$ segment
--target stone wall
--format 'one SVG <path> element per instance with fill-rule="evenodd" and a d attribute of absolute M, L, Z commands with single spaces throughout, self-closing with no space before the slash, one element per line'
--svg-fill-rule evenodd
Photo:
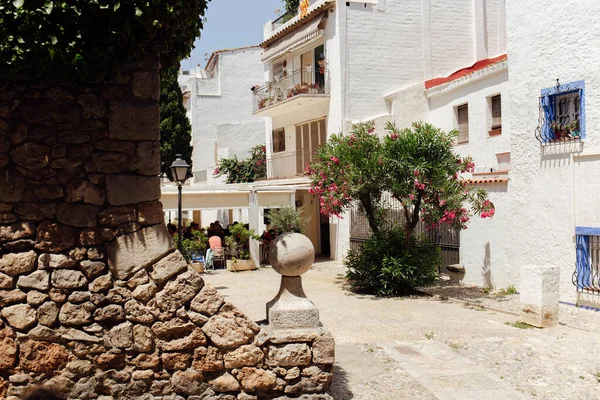
<path fill-rule="evenodd" d="M 332 379 L 333 338 L 323 330 L 270 333 L 246 317 L 192 271 L 172 245 L 165 228 L 159 196 L 158 63 L 152 60 L 123 69 L 113 81 L 81 86 L 0 80 L 0 399 L 17 399 L 27 388 L 40 384 L 53 385 L 73 399 L 265 399 L 283 396 L 321 399 Z"/>

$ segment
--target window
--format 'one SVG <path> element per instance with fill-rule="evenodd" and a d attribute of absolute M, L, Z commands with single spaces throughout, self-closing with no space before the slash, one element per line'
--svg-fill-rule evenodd
<path fill-rule="evenodd" d="M 576 227 L 576 268 L 572 283 L 576 286 L 578 294 L 591 294 L 598 296 L 600 295 L 600 285 L 597 278 L 599 272 L 600 256 L 600 229 L 588 227 Z M 578 295 L 578 304 L 581 299 Z"/>
<path fill-rule="evenodd" d="M 319 146 L 325 143 L 327 139 L 326 128 L 326 118 L 320 118 L 322 119 L 315 120 L 297 125 L 296 128 L 296 172 L 300 175 L 304 173 L 304 169 L 307 163 L 312 162 L 317 153 Z"/>
<path fill-rule="evenodd" d="M 469 142 L 469 127 L 468 108 L 468 104 L 456 107 L 457 127 L 459 134 L 457 140 L 457 144 Z"/>
<path fill-rule="evenodd" d="M 496 95 L 491 98 L 491 115 L 492 119 L 491 124 L 491 130 L 496 130 L 501 129 L 502 125 L 502 121 L 501 100 L 501 95 Z"/>
<path fill-rule="evenodd" d="M 584 81 L 578 81 L 562 85 L 558 84 L 556 86 L 542 90 L 539 102 L 540 123 L 536 131 L 536 137 L 542 144 L 559 141 L 585 139 L 586 128 L 585 113 L 585 94 Z"/>
<path fill-rule="evenodd" d="M 280 128 L 272 131 L 272 145 L 273 153 L 284 152 L 285 150 L 285 130 L 284 128 Z"/>

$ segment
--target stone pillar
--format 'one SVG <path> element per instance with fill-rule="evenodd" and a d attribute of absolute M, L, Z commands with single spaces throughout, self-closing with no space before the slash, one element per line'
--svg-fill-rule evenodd
<path fill-rule="evenodd" d="M 521 270 L 520 298 L 521 306 L 520 320 L 524 322 L 539 327 L 549 327 L 557 324 L 559 320 L 559 297 L 560 275 L 560 267 L 525 266 Z"/>
<path fill-rule="evenodd" d="M 268 347 L 267 363 L 289 368 L 288 373 L 292 373 L 301 378 L 285 389 L 285 394 L 296 396 L 308 391 L 313 392 L 324 393 L 331 384 L 335 350 L 335 342 L 333 337 L 321 324 L 317 307 L 307 298 L 302 287 L 302 275 L 312 267 L 315 254 L 312 242 L 306 236 L 296 233 L 285 233 L 276 238 L 272 243 L 269 256 L 272 268 L 282 275 L 280 288 L 276 297 L 267 304 L 267 312 L 268 326 L 264 328 L 259 335 L 259 341 Z M 317 390 L 311 389 L 316 386 Z"/>

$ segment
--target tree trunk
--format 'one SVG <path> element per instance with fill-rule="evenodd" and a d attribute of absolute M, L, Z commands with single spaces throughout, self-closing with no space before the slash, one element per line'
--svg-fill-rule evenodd
<path fill-rule="evenodd" d="M 374 234 L 378 234 L 380 230 L 377 223 L 377 219 L 375 215 L 375 208 L 372 204 L 368 196 L 360 197 L 360 201 L 367 216 L 368 222 L 370 228 Z"/>
<path fill-rule="evenodd" d="M 405 248 L 409 248 L 411 239 L 419 221 L 421 201 L 422 201 L 422 193 L 420 190 L 417 196 L 417 200 L 411 214 L 405 206 L 404 209 L 406 219 L 405 230 L 405 238 L 404 242 Z"/>

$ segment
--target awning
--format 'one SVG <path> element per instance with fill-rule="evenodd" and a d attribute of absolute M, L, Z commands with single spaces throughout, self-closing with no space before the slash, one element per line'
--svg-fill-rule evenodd
<path fill-rule="evenodd" d="M 266 48 L 261 58 L 263 62 L 271 60 L 304 44 L 313 39 L 320 37 L 324 35 L 324 30 L 319 28 L 321 24 L 326 18 L 326 13 L 325 13 L 318 16 L 308 23 L 280 39 L 275 42 Z"/>

